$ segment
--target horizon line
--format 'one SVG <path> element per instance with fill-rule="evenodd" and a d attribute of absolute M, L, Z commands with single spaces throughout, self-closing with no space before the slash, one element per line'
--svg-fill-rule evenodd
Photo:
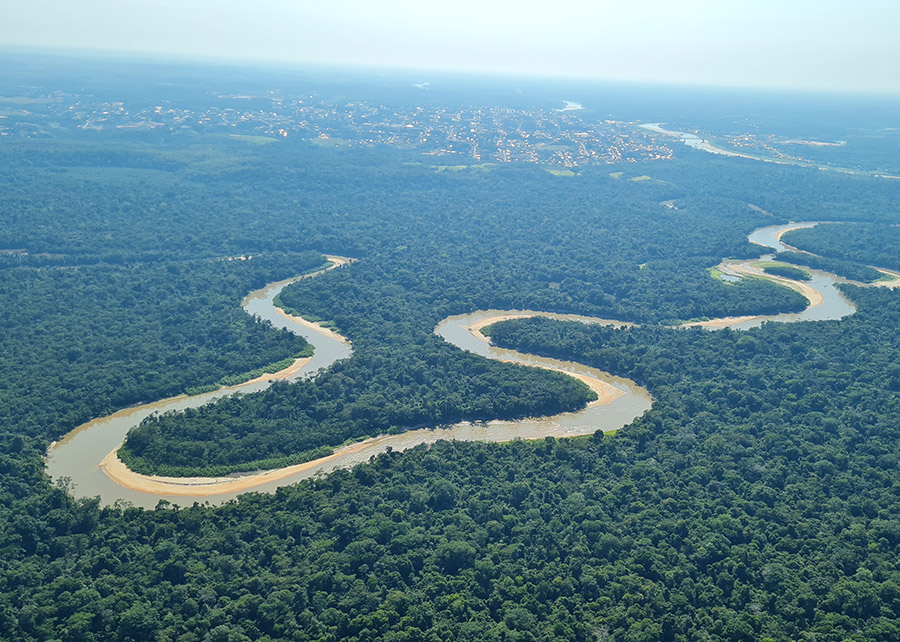
<path fill-rule="evenodd" d="M 700 82 L 695 81 L 608 77 L 579 74 L 555 74 L 535 72 L 440 67 L 442 66 L 421 67 L 383 63 L 302 60 L 265 58 L 241 58 L 219 55 L 205 55 L 193 53 L 111 49 L 80 47 L 56 47 L 8 44 L 0 43 L 0 55 L 23 55 L 32 54 L 58 58 L 91 59 L 100 62 L 179 64 L 205 65 L 249 69 L 279 69 L 297 71 L 308 69 L 336 69 L 359 72 L 386 72 L 410 74 L 440 74 L 486 78 L 525 79 L 544 81 L 593 82 L 604 84 L 708 90 L 723 90 L 741 92 L 761 91 L 776 94 L 800 94 L 885 99 L 900 99 L 900 91 L 878 91 L 871 89 L 839 89 L 819 87 L 794 87 L 775 85 Z M 124 59 L 115 60 L 118 55 Z"/>

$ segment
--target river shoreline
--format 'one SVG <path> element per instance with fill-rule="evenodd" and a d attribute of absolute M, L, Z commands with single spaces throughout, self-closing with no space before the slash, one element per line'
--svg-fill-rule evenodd
<path fill-rule="evenodd" d="M 141 474 L 130 470 L 117 456 L 119 445 L 106 454 L 100 464 L 100 469 L 121 488 L 145 494 L 179 497 L 211 498 L 254 490 L 290 478 L 335 470 L 350 460 L 355 464 L 388 449 L 400 451 L 419 445 L 454 439 L 488 441 L 502 442 L 517 439 L 538 439 L 550 436 L 564 437 L 576 435 L 570 430 L 558 426 L 553 422 L 561 416 L 577 417 L 587 409 L 594 409 L 612 404 L 627 395 L 629 391 L 591 374 L 570 370 L 571 364 L 562 365 L 540 364 L 527 364 L 567 375 L 585 383 L 598 397 L 582 410 L 541 419 L 549 427 L 536 434 L 518 429 L 522 422 L 498 420 L 484 423 L 464 421 L 447 428 L 426 428 L 411 430 L 395 435 L 381 435 L 337 448 L 332 454 L 307 462 L 283 468 L 218 477 L 169 477 Z M 539 312 L 512 313 L 504 315 L 493 315 L 462 327 L 485 346 L 490 345 L 489 339 L 480 333 L 480 329 L 498 320 L 543 315 Z M 588 423 L 586 429 L 576 434 L 592 434 L 596 428 Z M 317 325 L 316 331 L 326 334 L 338 334 Z M 503 362 L 522 363 L 513 358 L 499 358 Z M 316 325 L 303 319 L 303 325 Z M 342 342 L 348 342 L 345 337 L 337 335 Z M 576 315 L 553 315 L 574 318 Z M 618 430 L 621 426 L 617 425 L 609 430 Z M 287 318 L 298 319 L 284 313 Z"/>
<path fill-rule="evenodd" d="M 622 428 L 649 409 L 652 399 L 647 391 L 631 381 L 613 376 L 580 363 L 559 361 L 495 347 L 481 331 L 487 325 L 515 318 L 545 317 L 557 320 L 631 327 L 632 323 L 568 314 L 556 314 L 527 310 L 485 310 L 444 319 L 435 329 L 435 333 L 460 348 L 488 358 L 556 371 L 580 380 L 595 392 L 598 398 L 579 411 L 516 421 L 463 422 L 447 427 L 424 428 L 374 437 L 336 448 L 331 455 L 285 468 L 217 477 L 164 477 L 138 474 L 128 469 L 116 456 L 122 438 L 106 447 L 96 468 L 109 483 L 100 494 L 103 501 L 110 504 L 122 498 L 151 508 L 158 500 L 182 500 L 186 499 L 225 501 L 249 490 L 272 492 L 278 487 L 360 463 L 388 449 L 399 451 L 440 440 L 473 440 L 499 442 L 517 439 L 540 439 L 546 437 L 569 437 Z M 271 380 L 295 378 L 327 367 L 338 358 L 346 358 L 351 350 L 349 340 L 333 330 L 281 310 L 272 302 L 282 287 L 301 278 L 309 278 L 350 263 L 346 257 L 328 257 L 332 264 L 325 270 L 274 284 L 248 295 L 243 302 L 246 311 L 262 318 L 279 318 L 286 324 L 281 326 L 309 337 L 314 333 L 325 346 L 335 345 L 339 348 L 331 357 L 319 354 L 296 361 L 281 372 L 263 376 L 219 392 L 255 391 Z M 825 295 L 811 285 L 768 274 L 753 266 L 754 261 L 723 261 L 720 267 L 738 275 L 763 278 L 800 292 L 810 302 L 804 313 L 789 315 L 754 315 L 722 318 L 686 324 L 676 327 L 703 327 L 710 330 L 759 324 L 766 320 L 794 321 L 803 319 L 803 314 L 823 306 Z M 48 450 L 48 471 L 54 457 L 73 435 L 95 427 L 100 419 L 76 428 Z M 134 417 L 134 424 L 138 423 L 148 408 L 164 405 L 180 397 L 121 411 L 124 418 Z M 801 223 L 783 227 L 777 237 L 791 229 L 810 225 Z"/>
<path fill-rule="evenodd" d="M 869 176 L 886 179 L 900 179 L 899 175 L 884 174 L 874 171 L 860 170 L 837 166 L 819 164 L 814 162 L 797 159 L 782 160 L 777 158 L 755 155 L 722 148 L 715 145 L 695 134 L 664 129 L 661 123 L 643 123 L 639 128 L 666 136 L 677 138 L 688 147 L 716 155 L 739 158 L 780 165 L 787 165 L 801 167 L 813 168 L 823 171 L 830 171 L 845 174 L 863 176 Z"/>
<path fill-rule="evenodd" d="M 609 404 L 621 397 L 626 393 L 607 382 L 581 373 L 576 373 L 556 367 L 546 366 L 537 366 L 550 371 L 562 373 L 575 378 L 584 383 L 597 395 L 596 399 L 588 403 L 587 407 Z M 467 326 L 466 329 L 478 340 L 490 344 L 491 340 L 481 332 L 483 328 L 498 322 L 520 318 L 532 318 L 541 314 L 537 313 L 523 313 L 516 314 L 497 315 L 485 318 Z M 512 363 L 517 363 L 512 360 L 503 360 Z"/>

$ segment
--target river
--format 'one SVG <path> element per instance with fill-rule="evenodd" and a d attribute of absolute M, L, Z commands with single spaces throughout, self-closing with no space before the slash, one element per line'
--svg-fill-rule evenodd
<path fill-rule="evenodd" d="M 412 430 L 396 435 L 384 435 L 339 448 L 329 457 L 285 469 L 212 478 L 161 478 L 138 475 L 126 469 L 112 454 L 130 429 L 150 414 L 194 408 L 226 395 L 261 391 L 273 380 L 252 382 L 193 397 L 181 396 L 124 410 L 83 424 L 49 447 L 46 459 L 48 473 L 53 479 L 66 484 L 72 494 L 78 497 L 99 496 L 104 505 L 121 500 L 152 509 L 161 499 L 184 505 L 198 501 L 219 504 L 247 491 L 273 492 L 276 488 L 363 462 L 389 448 L 398 451 L 444 439 L 494 441 L 578 436 L 623 428 L 649 409 L 652 399 L 647 391 L 631 381 L 577 363 L 548 359 L 492 346 L 477 330 L 484 321 L 497 318 L 539 316 L 590 323 L 628 325 L 617 321 L 531 311 L 485 310 L 446 318 L 435 328 L 435 332 L 453 345 L 485 357 L 566 372 L 590 383 L 605 403 L 595 403 L 578 412 L 513 421 L 463 422 L 449 427 Z M 299 279 L 291 279 L 270 285 L 247 296 L 242 306 L 250 314 L 305 337 L 315 347 L 315 356 L 284 380 L 311 376 L 338 360 L 349 357 L 353 348 L 337 334 L 306 322 L 286 316 L 274 304 L 274 298 L 287 285 Z M 856 310 L 836 289 L 834 276 L 814 270 L 811 286 L 822 294 L 822 302 L 800 313 L 752 317 L 724 324 L 739 330 L 757 326 L 766 321 L 839 320 Z M 778 250 L 782 231 L 814 223 L 765 227 L 751 233 L 750 241 Z M 723 262 L 721 268 L 739 278 L 753 272 L 748 262 Z M 350 261 L 341 257 L 330 257 L 334 268 Z M 320 272 L 299 278 L 319 276 Z M 709 329 L 721 327 L 712 322 Z"/>
<path fill-rule="evenodd" d="M 243 310 L 262 321 L 270 321 L 275 328 L 283 328 L 303 336 L 314 347 L 315 353 L 300 369 L 287 376 L 268 378 L 245 383 L 194 396 L 182 395 L 121 410 L 113 414 L 95 419 L 79 426 L 51 445 L 46 456 L 47 473 L 55 480 L 69 479 L 73 485 L 73 494 L 79 497 L 100 496 L 106 505 L 123 498 L 141 506 L 156 505 L 157 499 L 148 503 L 146 495 L 129 491 L 113 481 L 101 470 L 99 465 L 104 456 L 120 444 L 130 429 L 152 414 L 197 408 L 217 399 L 237 393 L 251 393 L 264 390 L 276 379 L 289 381 L 311 376 L 338 360 L 350 357 L 352 347 L 284 316 L 274 304 L 274 298 L 288 285 L 301 279 L 319 275 L 327 270 L 322 271 L 270 284 L 247 295 L 242 303 Z M 349 263 L 349 258 L 328 256 L 332 269 Z M 161 495 L 157 498 L 174 500 L 175 496 Z"/>

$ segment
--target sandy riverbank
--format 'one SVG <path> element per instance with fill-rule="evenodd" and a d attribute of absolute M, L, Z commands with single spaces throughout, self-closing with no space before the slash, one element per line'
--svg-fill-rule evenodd
<path fill-rule="evenodd" d="M 625 391 L 619 389 L 609 383 L 587 374 L 573 372 L 560 368 L 547 365 L 535 365 L 531 366 L 562 373 L 583 382 L 597 395 L 597 399 L 586 405 L 591 406 L 606 405 L 625 395 Z M 532 312 L 498 315 L 480 320 L 468 326 L 467 330 L 483 342 L 490 343 L 490 339 L 482 334 L 481 330 L 492 324 L 513 319 L 530 318 L 542 315 Z M 516 363 L 516 361 L 501 359 L 501 361 Z M 604 322 L 608 320 L 597 319 L 598 322 Z M 610 324 L 618 323 L 609 320 Z"/>
<path fill-rule="evenodd" d="M 694 327 L 712 328 L 716 329 L 728 327 L 740 324 L 746 322 L 762 318 L 763 315 L 750 315 L 746 316 L 737 316 L 717 318 L 705 321 L 698 321 L 683 324 L 677 327 L 685 328 Z"/>
<path fill-rule="evenodd" d="M 296 374 L 310 362 L 313 357 L 302 357 L 297 359 L 288 367 L 274 373 L 265 373 L 260 376 L 232 386 L 224 386 L 221 390 L 237 390 L 245 386 L 252 384 L 288 378 Z M 349 340 L 329 329 L 313 323 L 299 317 L 294 317 L 284 313 L 281 309 L 277 308 L 280 314 L 292 321 L 310 328 L 349 345 Z M 293 282 L 317 276 L 352 262 L 350 258 L 331 255 L 325 255 L 332 265 L 320 270 L 289 281 Z"/>
<path fill-rule="evenodd" d="M 302 357 L 297 359 L 290 365 L 286 368 L 274 373 L 265 373 L 260 376 L 233 386 L 225 386 L 221 389 L 226 390 L 236 389 L 251 384 L 282 379 L 290 377 L 298 372 L 311 361 L 311 357 Z"/>
<path fill-rule="evenodd" d="M 734 272 L 748 276 L 752 276 L 764 278 L 794 290 L 798 292 L 808 300 L 808 308 L 816 307 L 824 303 L 824 295 L 810 285 L 806 283 L 767 273 L 753 265 L 754 262 L 728 264 L 728 268 Z"/>
<path fill-rule="evenodd" d="M 366 440 L 334 450 L 331 455 L 297 465 L 248 474 L 223 477 L 171 477 L 142 475 L 131 470 L 116 456 L 121 443 L 101 460 L 100 467 L 108 477 L 123 487 L 140 492 L 155 494 L 200 497 L 207 497 L 221 494 L 247 491 L 264 484 L 286 478 L 359 451 L 371 446 L 371 440 Z"/>
<path fill-rule="evenodd" d="M 307 320 L 302 317 L 290 315 L 280 308 L 277 308 L 279 315 L 297 324 L 302 325 L 336 341 L 347 345 L 351 345 L 349 339 L 331 329 L 314 322 Z"/>
<path fill-rule="evenodd" d="M 727 273 L 739 275 L 759 277 L 775 282 L 798 292 L 806 298 L 808 302 L 807 309 L 822 305 L 825 301 L 824 296 L 820 291 L 805 283 L 766 273 L 760 269 L 753 266 L 753 262 L 720 264 L 720 269 L 726 268 Z M 768 315 L 747 315 L 741 316 L 724 317 L 684 324 L 678 327 L 700 327 L 712 329 L 717 329 L 734 326 L 747 322 L 764 318 Z M 780 238 L 780 234 L 776 234 L 776 238 Z"/>
<path fill-rule="evenodd" d="M 900 287 L 900 272 L 884 268 L 869 266 L 886 276 L 892 277 L 892 280 L 876 281 L 872 283 L 863 283 L 847 279 L 842 280 L 862 287 L 875 287 L 896 288 Z M 808 229 L 822 223 L 805 223 L 793 225 L 777 232 L 773 235 L 776 240 L 784 246 L 786 250 L 812 256 L 817 256 L 816 254 L 797 248 L 786 243 L 783 239 L 783 235 L 791 231 L 799 229 Z"/>
<path fill-rule="evenodd" d="M 476 424 L 462 422 L 451 427 L 417 429 L 394 435 L 383 435 L 338 448 L 331 455 L 285 468 L 219 477 L 198 477 L 184 478 L 143 475 L 129 470 L 117 457 L 118 446 L 104 456 L 100 468 L 107 477 L 123 488 L 152 495 L 205 498 L 249 491 L 263 486 L 272 487 L 272 482 L 322 473 L 361 462 L 388 448 L 399 450 L 443 439 L 502 441 L 513 439 L 537 439 L 549 436 L 571 436 L 581 433 L 583 420 L 576 419 L 576 426 L 565 425 L 573 418 L 583 417 L 580 411 L 541 419 L 541 427 L 522 429 L 517 421 L 512 428 L 500 425 L 507 422 Z M 540 316 L 560 320 L 613 325 L 621 327 L 634 325 L 618 321 L 574 315 L 552 314 L 526 310 L 488 312 L 488 316 L 461 327 L 480 341 L 490 343 L 480 330 L 491 324 L 512 319 Z M 559 372 L 578 379 L 590 387 L 598 397 L 585 411 L 597 412 L 596 408 L 612 403 L 628 393 L 594 375 L 570 370 L 580 364 L 561 362 L 558 367 L 551 362 L 525 364 Z M 811 307 L 823 304 L 824 298 L 820 292 L 806 284 L 764 273 L 749 262 L 734 262 L 727 266 L 733 273 L 761 277 L 796 290 L 808 299 Z M 341 343 L 348 344 L 348 340 L 333 330 L 278 310 L 279 314 Z M 254 382 L 290 377 L 298 372 L 309 362 L 309 358 L 299 359 L 282 371 L 257 378 Z M 690 324 L 712 328 L 734 325 L 762 316 L 743 316 L 716 319 Z M 329 256 L 332 265 L 316 274 L 348 264 L 350 259 Z M 520 361 L 498 354 L 491 357 L 516 362 Z"/>
<path fill-rule="evenodd" d="M 887 276 L 892 277 L 893 280 L 887 281 L 877 281 L 868 285 L 875 287 L 896 288 L 900 287 L 900 272 L 883 268 L 874 268 L 878 271 Z"/>
<path fill-rule="evenodd" d="M 786 250 L 782 250 L 815 256 L 813 253 L 802 250 L 794 246 L 785 243 L 782 237 L 787 233 L 799 229 L 808 229 L 814 227 L 820 223 L 799 223 L 801 224 L 796 224 L 781 230 L 777 232 L 773 235 L 776 240 L 783 245 Z"/>
<path fill-rule="evenodd" d="M 257 487 L 309 471 L 315 470 L 368 450 L 382 450 L 396 442 L 397 447 L 402 442 L 414 441 L 421 437 L 421 443 L 429 443 L 441 438 L 453 438 L 452 429 L 421 429 L 395 435 L 381 435 L 336 449 L 331 455 L 293 466 L 259 472 L 221 477 L 170 477 L 145 475 L 131 471 L 117 456 L 119 445 L 103 458 L 100 467 L 107 476 L 121 486 L 135 491 L 152 494 L 188 497 L 211 497 L 216 495 L 249 491 Z M 534 366 L 562 373 L 584 382 L 598 397 L 587 405 L 593 407 L 609 404 L 625 395 L 625 391 L 621 390 L 606 382 L 586 374 L 573 372 L 547 365 Z M 512 313 L 484 319 L 466 328 L 481 340 L 489 341 L 479 330 L 484 327 L 502 320 L 537 316 L 538 313 Z M 547 433 L 540 436 L 564 436 L 559 431 L 548 427 Z M 347 341 L 332 331 L 310 324 L 318 331 L 326 330 L 328 334 L 334 334 L 342 340 Z"/>
<path fill-rule="evenodd" d="M 281 308 L 275 308 L 278 314 L 286 319 L 315 331 L 323 335 L 346 345 L 352 344 L 347 338 L 333 330 L 299 316 L 290 315 Z M 325 255 L 332 264 L 332 265 L 319 272 L 301 278 L 306 278 L 347 265 L 353 262 L 351 258 L 331 255 Z"/>

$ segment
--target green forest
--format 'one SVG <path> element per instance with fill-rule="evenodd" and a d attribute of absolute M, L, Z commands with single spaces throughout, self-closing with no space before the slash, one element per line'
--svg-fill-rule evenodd
<path fill-rule="evenodd" d="M 838 224 L 818 225 L 812 228 L 792 230 L 784 235 L 784 240 L 795 247 L 831 258 L 871 266 L 881 267 L 895 270 L 900 269 L 900 259 L 897 249 L 900 244 L 900 227 L 895 224 L 854 223 L 856 224 Z"/>
<path fill-rule="evenodd" d="M 785 252 L 779 252 L 775 255 L 778 260 L 825 271 L 856 282 L 867 284 L 877 281 L 883 277 L 882 273 L 869 266 L 831 257 L 822 256 L 817 253 Z"/>
<path fill-rule="evenodd" d="M 763 265 L 763 271 L 768 274 L 779 276 L 798 281 L 807 281 L 811 280 L 811 275 L 808 271 L 800 268 L 776 263 Z"/>
<path fill-rule="evenodd" d="M 576 176 L 555 176 L 536 166 L 511 164 L 483 172 L 439 172 L 405 149 L 342 149 L 291 139 L 264 146 L 224 136 L 84 132 L 0 144 L 0 434 L 0 638 L 19 641 L 225 641 L 614 640 L 619 642 L 890 641 L 900 639 L 900 449 L 900 292 L 844 285 L 858 312 L 842 321 L 766 325 L 747 331 L 664 328 L 703 318 L 797 311 L 807 304 L 800 294 L 758 278 L 724 283 L 709 273 L 724 258 L 756 258 L 767 252 L 746 239 L 758 227 L 802 219 L 841 222 L 785 234 L 785 241 L 820 256 L 785 261 L 847 274 L 870 265 L 896 267 L 899 183 L 685 151 L 666 161 L 581 168 Z M 251 289 L 321 268 L 326 253 L 357 258 L 353 265 L 290 285 L 279 297 L 287 312 L 325 320 L 352 341 L 354 354 L 316 377 L 229 398 L 189 412 L 150 417 L 129 435 L 123 457 L 136 470 L 175 476 L 224 474 L 305 461 L 352 439 L 426 426 L 548 414 L 581 408 L 593 395 L 565 375 L 483 359 L 453 347 L 432 332 L 441 318 L 478 309 L 529 309 L 590 315 L 641 323 L 630 330 L 536 319 L 499 322 L 487 330 L 498 345 L 582 362 L 637 381 L 654 395 L 650 411 L 615 434 L 504 443 L 443 442 L 399 452 L 269 493 L 249 493 L 219 506 L 162 502 L 153 511 L 79 496 L 69 480 L 48 478 L 43 458 L 50 444 L 86 420 L 137 404 L 232 381 L 309 351 L 305 340 L 252 319 L 240 306 Z"/>

